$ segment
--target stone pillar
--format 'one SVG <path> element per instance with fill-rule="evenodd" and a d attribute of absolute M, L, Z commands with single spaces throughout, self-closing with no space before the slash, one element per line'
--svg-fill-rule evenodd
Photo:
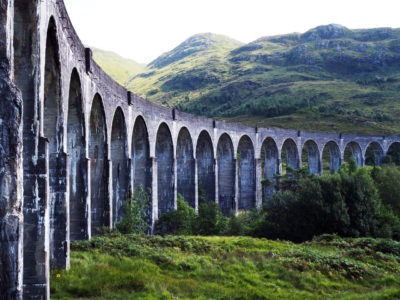
<path fill-rule="evenodd" d="M 262 182 L 261 184 L 262 178 L 262 172 L 263 172 L 262 168 L 262 164 L 261 159 L 256 159 L 255 162 L 255 169 L 256 167 L 255 174 L 255 181 L 256 179 L 255 187 L 256 207 L 257 209 L 261 209 L 262 207 L 262 200 L 263 202 L 262 195 Z"/>
<path fill-rule="evenodd" d="M 152 211 L 152 221 L 151 219 L 152 227 L 152 234 L 153 232 L 155 223 L 158 219 L 158 178 L 157 159 L 153 157 L 154 158 L 149 158 L 151 159 L 151 163 L 152 173 L 151 171 L 152 177 L 152 182 L 151 184 L 152 188 L 152 192 L 151 199 L 152 203 L 151 207 Z"/>
<path fill-rule="evenodd" d="M 235 170 L 234 193 L 234 206 L 233 204 L 234 214 L 236 215 L 238 214 L 239 204 L 239 177 L 240 159 L 234 159 L 233 162 L 235 166 Z"/>
<path fill-rule="evenodd" d="M 215 176 L 215 202 L 218 203 L 219 203 L 219 180 L 218 182 L 219 174 L 218 163 L 218 159 L 216 159 L 214 160 Z"/>
<path fill-rule="evenodd" d="M 109 212 L 108 210 L 109 216 L 108 214 L 109 219 L 108 221 L 110 229 L 110 230 L 114 228 L 115 224 L 114 223 L 114 217 L 113 194 L 113 177 L 112 179 L 113 169 L 113 165 L 112 160 L 109 159 L 108 162 L 108 174 L 112 176 L 109 176 L 108 177 L 108 182 L 107 180 L 108 186 L 108 198 L 107 196 L 108 202 L 108 206 Z"/>
<path fill-rule="evenodd" d="M 173 199 L 173 209 L 176 210 L 177 210 L 177 193 L 178 195 L 177 188 L 178 184 L 177 167 L 177 160 L 175 157 L 173 160 L 173 177 L 174 175 L 173 182 L 174 186 Z"/>
<path fill-rule="evenodd" d="M 92 238 L 92 214 L 91 195 L 91 183 L 90 185 L 91 179 L 91 162 L 90 158 L 86 158 L 86 171 L 87 169 L 86 176 L 86 183 L 87 181 L 86 188 L 86 193 L 87 213 L 87 236 L 89 240 Z"/>
<path fill-rule="evenodd" d="M 195 196 L 195 210 L 198 211 L 199 204 L 198 189 L 198 160 L 196 159 L 194 159 L 194 174 Z"/>
<path fill-rule="evenodd" d="M 48 157 L 49 164 L 55 167 L 54 169 L 49 168 L 49 180 L 50 188 L 49 190 L 51 210 L 50 218 L 51 228 L 50 242 L 52 251 L 51 256 L 51 265 L 58 268 L 69 268 L 69 251 L 70 247 L 69 230 L 69 201 L 67 195 L 67 153 L 51 153 Z"/>

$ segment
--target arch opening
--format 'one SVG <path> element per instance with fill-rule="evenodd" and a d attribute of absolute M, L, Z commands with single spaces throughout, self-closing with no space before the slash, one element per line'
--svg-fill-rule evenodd
<path fill-rule="evenodd" d="M 198 170 L 198 196 L 199 202 L 204 201 L 215 201 L 215 178 L 214 155 L 212 141 L 210 136 L 207 131 L 202 131 L 199 136 L 197 143 L 196 150 L 196 155 Z"/>
<path fill-rule="evenodd" d="M 349 143 L 346 146 L 344 153 L 344 161 L 348 163 L 352 157 L 356 162 L 357 166 L 359 167 L 363 165 L 363 157 L 361 148 L 359 144 L 353 141 Z"/>
<path fill-rule="evenodd" d="M 86 201 L 87 189 L 86 190 L 87 166 L 85 156 L 85 131 L 83 109 L 81 83 L 75 68 L 71 76 L 69 93 L 67 131 L 67 152 L 69 156 L 69 188 L 70 232 L 70 237 L 71 241 L 81 240 L 87 238 L 87 205 Z"/>
<path fill-rule="evenodd" d="M 118 107 L 114 115 L 111 133 L 111 150 L 112 172 L 112 182 L 113 216 L 113 225 L 114 225 L 121 221 L 125 211 L 124 205 L 125 205 L 128 195 L 129 170 L 127 152 L 127 133 L 124 115 L 121 108 Z"/>
<path fill-rule="evenodd" d="M 276 190 L 275 185 L 277 182 L 276 175 L 280 174 L 279 173 L 279 167 L 280 161 L 278 148 L 275 141 L 272 138 L 268 137 L 263 143 L 261 150 L 261 160 L 263 176 L 262 182 L 263 202 L 265 203 L 267 200 Z"/>
<path fill-rule="evenodd" d="M 245 136 L 240 139 L 238 149 L 238 165 L 239 193 L 238 206 L 239 210 L 250 210 L 256 207 L 255 193 L 256 188 L 255 175 L 255 160 L 254 149 L 253 144 L 251 140 L 248 136 Z"/>
<path fill-rule="evenodd" d="M 378 166 L 382 165 L 382 161 L 384 157 L 384 152 L 381 146 L 378 142 L 371 142 L 366 149 L 365 154 L 365 165 L 374 166 Z"/>
<path fill-rule="evenodd" d="M 89 130 L 89 145 L 90 171 L 90 183 L 91 195 L 90 199 L 91 203 L 91 229 L 92 235 L 97 235 L 101 233 L 101 227 L 110 226 L 110 210 L 108 198 L 108 179 L 109 175 L 107 143 L 107 132 L 105 114 L 101 97 L 97 94 L 93 101 L 90 117 Z"/>
<path fill-rule="evenodd" d="M 177 185 L 178 193 L 184 197 L 185 201 L 189 203 L 192 207 L 196 207 L 195 198 L 195 165 L 192 139 L 189 132 L 187 128 L 182 128 L 178 136 L 177 149 Z"/>
<path fill-rule="evenodd" d="M 321 172 L 320 155 L 319 150 L 317 145 L 314 141 L 310 140 L 308 140 L 304 145 L 302 151 L 302 167 L 307 169 L 310 174 L 318 174 Z"/>
<path fill-rule="evenodd" d="M 50 253 L 52 264 L 58 267 L 65 267 L 66 263 L 68 249 L 67 236 L 67 212 L 65 206 L 66 185 L 65 184 L 67 180 L 66 175 L 67 159 L 62 150 L 63 130 L 61 96 L 61 71 L 56 23 L 53 17 L 51 17 L 49 23 L 47 32 L 44 77 L 44 92 L 43 115 L 43 133 L 48 142 L 48 191 L 46 191 L 50 205 Z M 41 154 L 45 157 L 45 152 Z"/>
<path fill-rule="evenodd" d="M 329 141 L 324 147 L 322 155 L 323 164 L 323 172 L 328 172 L 332 173 L 337 172 L 341 164 L 340 150 L 338 145 L 334 142 L 333 141 Z"/>
<path fill-rule="evenodd" d="M 236 208 L 235 197 L 235 164 L 233 146 L 232 142 L 230 138 L 227 134 L 223 134 L 220 138 L 217 146 L 218 168 L 218 198 L 220 206 L 222 211 L 225 215 L 229 215 Z"/>
<path fill-rule="evenodd" d="M 174 201 L 174 166 L 173 143 L 171 134 L 169 129 L 167 125 L 164 123 L 160 125 L 157 133 L 156 144 L 157 173 L 158 177 L 158 218 L 165 212 L 171 211 L 175 208 Z"/>
<path fill-rule="evenodd" d="M 393 142 L 389 147 L 386 155 L 384 158 L 383 162 L 386 163 L 393 163 L 396 165 L 400 165 L 400 142 Z"/>
<path fill-rule="evenodd" d="M 290 173 L 291 169 L 295 170 L 299 168 L 299 158 L 298 149 L 296 143 L 291 139 L 287 139 L 283 144 L 281 150 L 281 170 L 282 168 L 281 174 L 284 175 Z"/>
<path fill-rule="evenodd" d="M 146 123 L 142 117 L 138 117 L 135 122 L 133 130 L 132 141 L 132 164 L 133 184 L 133 188 L 134 192 L 140 185 L 144 190 L 144 191 L 148 192 L 151 187 L 152 172 L 152 168 L 150 156 L 150 151 L 148 133 Z"/>

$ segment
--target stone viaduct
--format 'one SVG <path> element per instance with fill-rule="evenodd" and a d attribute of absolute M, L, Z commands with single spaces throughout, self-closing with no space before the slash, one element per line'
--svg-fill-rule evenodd
<path fill-rule="evenodd" d="M 0 295 L 6 299 L 49 299 L 49 267 L 69 268 L 70 241 L 89 239 L 105 226 L 112 228 L 121 218 L 123 205 L 129 190 L 134 190 L 140 185 L 150 190 L 153 223 L 162 213 L 176 208 L 177 193 L 181 193 L 189 204 L 197 209 L 200 190 L 207 200 L 218 202 L 225 214 L 261 206 L 273 189 L 262 185 L 263 180 L 285 172 L 285 166 L 296 168 L 307 166 L 310 172 L 317 174 L 327 170 L 336 171 L 347 156 L 354 156 L 359 166 L 368 160 L 379 165 L 383 157 L 400 149 L 400 136 L 363 136 L 307 132 L 272 128 L 255 128 L 191 115 L 156 105 L 141 98 L 115 83 L 93 60 L 91 50 L 84 47 L 73 28 L 62 0 L 0 0 L 0 255 Z"/>

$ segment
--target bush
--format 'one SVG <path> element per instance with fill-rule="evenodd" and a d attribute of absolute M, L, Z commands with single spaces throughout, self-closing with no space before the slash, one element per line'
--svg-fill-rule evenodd
<path fill-rule="evenodd" d="M 150 204 L 148 195 L 140 185 L 136 190 L 132 197 L 127 200 L 125 204 L 125 213 L 121 221 L 116 226 L 117 230 L 122 233 L 128 233 L 143 234 L 149 232 L 150 228 Z"/>
<path fill-rule="evenodd" d="M 164 213 L 157 222 L 155 228 L 155 233 L 163 235 L 169 234 L 184 235 L 189 235 L 193 234 L 194 223 L 196 218 L 196 213 L 194 209 L 185 201 L 183 197 L 179 193 L 177 200 L 177 210 L 172 211 Z"/>
<path fill-rule="evenodd" d="M 213 202 L 202 202 L 199 206 L 198 215 L 196 219 L 195 234 L 204 235 L 219 235 L 226 234 L 228 230 L 228 226 L 229 218 L 225 217 L 222 213 L 220 207 L 217 203 Z"/>

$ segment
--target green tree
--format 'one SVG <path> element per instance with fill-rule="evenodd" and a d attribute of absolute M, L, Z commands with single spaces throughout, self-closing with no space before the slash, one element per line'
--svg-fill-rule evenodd
<path fill-rule="evenodd" d="M 150 205 L 148 193 L 145 192 L 142 186 L 139 186 L 134 193 L 132 197 L 128 198 L 125 204 L 125 213 L 121 221 L 116 225 L 116 229 L 122 233 L 127 233 L 144 234 L 150 231 Z"/>

